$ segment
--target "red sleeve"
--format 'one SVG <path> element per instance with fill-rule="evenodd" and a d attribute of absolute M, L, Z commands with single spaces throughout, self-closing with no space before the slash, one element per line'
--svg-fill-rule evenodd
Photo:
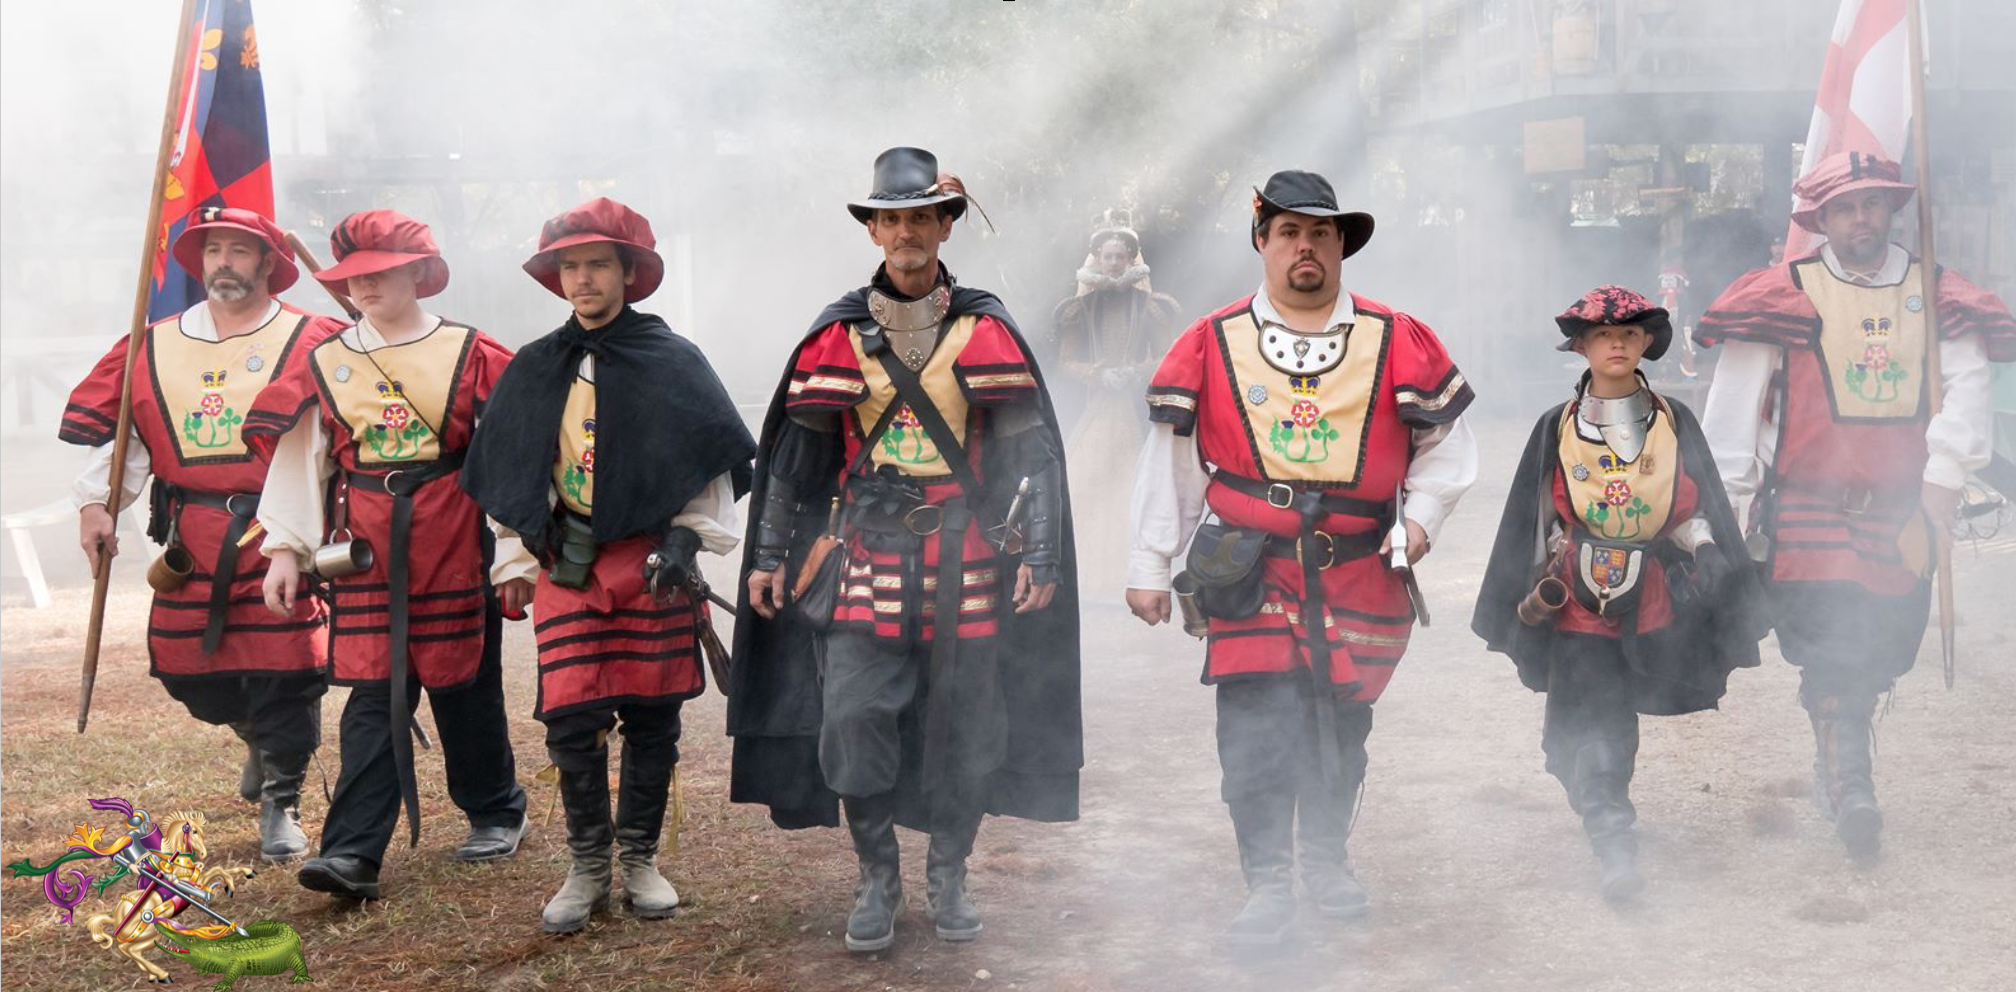
<path fill-rule="evenodd" d="M 284 366 L 261 390 L 245 418 L 240 434 L 249 449 L 262 460 L 269 460 L 279 438 L 293 428 L 300 418 L 318 404 L 320 396 L 313 369 L 312 352 L 335 333 L 339 333 L 346 326 L 326 318 L 318 318 L 304 328 L 296 348 L 291 349 Z M 309 345 L 306 336 L 311 330 L 320 334 L 320 339 Z"/>
<path fill-rule="evenodd" d="M 994 318 L 983 316 L 977 320 L 972 334 L 954 362 L 953 371 L 970 405 L 978 407 L 998 407 L 1031 402 L 1036 395 L 1037 387 L 1032 361 L 1010 331 Z"/>
<path fill-rule="evenodd" d="M 1393 312 L 1389 318 L 1392 322 L 1390 366 L 1397 410 L 1402 421 L 1413 428 L 1428 428 L 1450 423 L 1459 417 L 1474 399 L 1474 392 L 1438 338 L 1430 328 L 1405 313 Z"/>
<path fill-rule="evenodd" d="M 807 339 L 798 350 L 787 389 L 786 410 L 792 413 L 833 413 L 850 409 L 866 398 L 867 388 L 845 324 L 837 322 Z"/>
<path fill-rule="evenodd" d="M 102 446 L 112 441 L 116 431 L 130 335 L 123 335 L 70 394 L 59 425 L 58 436 L 63 442 L 92 447 Z"/>
<path fill-rule="evenodd" d="M 1997 295 L 1972 283 L 1953 271 L 1942 269 L 1939 280 L 1938 315 L 1943 336 L 1951 338 L 1971 334 L 1981 334 L 1988 359 L 1994 362 L 2016 362 L 2016 321 L 2008 307 Z"/>
<path fill-rule="evenodd" d="M 1803 290 L 1797 285 L 1793 267 L 1789 264 L 1757 269 L 1741 277 L 1711 303 L 1697 325 L 1694 341 L 1702 347 L 1712 347 L 1724 340 L 1739 340 L 1786 347 L 1809 346 L 1818 334 L 1821 319 Z"/>
<path fill-rule="evenodd" d="M 473 390 L 474 407 L 479 417 L 489 401 L 496 384 L 513 355 L 513 351 L 485 333 L 472 328 L 473 339 L 468 362 L 469 382 Z"/>
<path fill-rule="evenodd" d="M 1146 393 L 1150 422 L 1170 424 L 1178 436 L 1190 436 L 1196 424 L 1199 400 L 1204 384 L 1206 357 L 1215 340 L 1214 323 L 1221 316 L 1245 305 L 1243 301 L 1233 308 L 1201 318 L 1184 330 L 1163 357 L 1148 386 Z"/>

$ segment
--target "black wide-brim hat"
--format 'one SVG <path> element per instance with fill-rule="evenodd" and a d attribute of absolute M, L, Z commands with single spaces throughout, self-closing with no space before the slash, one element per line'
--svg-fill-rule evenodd
<path fill-rule="evenodd" d="M 1565 339 L 1556 348 L 1560 351 L 1573 351 L 1574 340 L 1593 326 L 1639 324 L 1651 339 L 1643 355 L 1643 360 L 1654 361 L 1663 356 L 1672 340 L 1672 328 L 1668 310 L 1654 305 L 1641 294 L 1622 286 L 1606 285 L 1590 291 L 1554 319 Z"/>
<path fill-rule="evenodd" d="M 902 209 L 946 203 L 954 221 L 962 216 L 966 208 L 966 197 L 956 179 L 940 173 L 937 159 L 930 151 L 912 147 L 896 147 L 883 151 L 875 161 L 872 191 L 866 199 L 849 202 L 847 208 L 854 218 L 864 224 L 868 223 L 877 209 Z"/>
<path fill-rule="evenodd" d="M 1343 244 L 1343 257 L 1348 258 L 1364 247 L 1373 234 L 1375 223 L 1372 214 L 1344 210 L 1339 207 L 1334 189 L 1327 179 L 1315 173 L 1298 170 L 1286 170 L 1273 174 L 1262 188 L 1255 188 L 1254 215 L 1252 228 L 1257 252 L 1257 232 L 1273 217 L 1286 211 L 1321 218 L 1335 218 Z"/>

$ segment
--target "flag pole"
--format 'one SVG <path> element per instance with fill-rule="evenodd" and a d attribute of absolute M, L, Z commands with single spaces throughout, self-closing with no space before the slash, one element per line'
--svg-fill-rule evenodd
<path fill-rule="evenodd" d="M 1936 417 L 1943 407 L 1943 378 L 1941 369 L 1937 287 L 1938 271 L 1935 252 L 1931 170 L 1927 132 L 1924 52 L 1925 40 L 1920 0 L 1907 0 L 1906 17 L 1909 33 L 1910 89 L 1912 105 L 1912 152 L 1914 156 L 1919 233 L 1921 298 L 1927 333 L 1925 369 L 1929 415 Z M 1935 556 L 1944 687 L 1953 689 L 1956 671 L 1955 612 L 1950 543 L 1947 538 L 1951 520 L 1933 520 L 1931 537 Z"/>
<path fill-rule="evenodd" d="M 146 227 L 140 257 L 135 299 L 121 381 L 120 402 L 112 448 L 108 496 L 116 543 L 118 521 L 121 517 L 127 453 L 131 429 L 133 371 L 146 329 L 153 263 L 159 238 L 168 164 L 177 136 L 178 119 L 183 105 L 183 84 L 189 61 L 195 0 L 182 0 L 166 107 L 163 114 Z M 93 597 L 86 635 L 76 732 L 86 732 L 97 671 L 111 574 L 111 557 L 108 545 L 101 545 L 94 571 Z"/>

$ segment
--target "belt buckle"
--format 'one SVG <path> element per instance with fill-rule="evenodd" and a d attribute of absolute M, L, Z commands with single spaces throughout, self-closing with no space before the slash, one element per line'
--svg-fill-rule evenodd
<path fill-rule="evenodd" d="M 1312 538 L 1320 538 L 1323 543 L 1323 560 L 1315 566 L 1320 570 L 1326 570 L 1333 567 L 1336 563 L 1337 550 L 1335 536 L 1325 532 L 1317 531 L 1306 537 L 1298 537 L 1296 545 L 1296 559 L 1299 564 L 1307 565 L 1306 549 Z"/>
<path fill-rule="evenodd" d="M 225 512 L 232 517 L 243 516 L 250 517 L 253 511 L 248 511 L 242 514 L 233 508 L 233 501 L 242 498 L 256 500 L 256 496 L 252 494 L 240 493 L 233 493 L 226 496 L 224 503 Z"/>
<path fill-rule="evenodd" d="M 1285 510 L 1292 509 L 1296 493 L 1292 486 L 1279 482 L 1268 485 L 1265 498 L 1269 505 L 1275 508 Z"/>
<path fill-rule="evenodd" d="M 1860 516 L 1866 514 L 1874 497 L 1873 489 L 1862 489 L 1844 488 L 1841 500 L 1844 514 L 1850 516 Z"/>
<path fill-rule="evenodd" d="M 938 533 L 942 527 L 943 515 L 943 507 L 935 504 L 923 504 L 906 512 L 903 518 L 905 527 L 915 536 L 928 536 Z M 929 519 L 928 529 L 920 528 L 919 519 Z"/>

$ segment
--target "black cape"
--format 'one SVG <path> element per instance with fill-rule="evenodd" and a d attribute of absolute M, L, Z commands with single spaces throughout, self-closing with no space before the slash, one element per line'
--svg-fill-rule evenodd
<path fill-rule="evenodd" d="M 598 544 L 659 531 L 716 477 L 730 473 L 738 499 L 749 488 L 754 442 L 726 390 L 699 348 L 670 329 L 661 318 L 626 307 L 615 320 L 595 330 L 583 330 L 576 317 L 517 352 L 498 381 L 479 422 L 460 475 L 460 484 L 491 517 L 520 534 L 536 554 L 550 547 L 553 519 L 549 494 L 566 399 L 584 354 L 595 356 L 597 450 L 607 453 L 596 464 L 596 501 L 591 523 Z"/>
<path fill-rule="evenodd" d="M 734 741 L 730 800 L 770 806 L 772 822 L 787 829 L 838 825 L 838 797 L 826 786 L 816 753 L 823 706 L 814 634 L 790 610 L 766 621 L 750 607 L 746 580 L 769 480 L 768 461 L 785 418 L 784 398 L 799 354 L 807 341 L 834 323 L 870 320 L 866 286 L 843 295 L 820 314 L 788 359 L 762 427 L 735 626 L 727 724 Z M 1078 772 L 1083 763 L 1080 680 L 1079 601 L 1069 491 L 1059 494 L 1062 521 L 1059 586 L 1049 607 L 1019 617 L 1003 606 L 999 653 L 1008 726 L 1007 759 L 988 779 L 987 812 L 1053 823 L 1078 818 Z M 1002 323 L 1021 346 L 1036 377 L 1044 429 L 1061 464 L 1063 445 L 1054 409 L 1029 345 L 997 296 L 953 284 L 950 314 L 990 316 Z M 799 560 L 823 528 L 836 478 L 823 490 L 802 494 L 809 516 L 799 524 L 790 560 Z M 899 819 L 907 826 L 924 827 L 914 812 L 899 806 Z M 1002 568 L 1003 581 L 1013 583 L 1014 570 Z"/>
<path fill-rule="evenodd" d="M 1618 639 L 1599 638 L 1621 646 L 1634 707 L 1643 714 L 1671 715 L 1715 708 L 1732 669 L 1759 665 L 1758 641 L 1770 626 L 1766 602 L 1704 436 L 1689 408 L 1669 398 L 1666 402 L 1677 434 L 1680 469 L 1697 487 L 1699 513 L 1708 519 L 1713 540 L 1735 569 L 1709 600 L 1686 610 L 1676 603 L 1674 621 L 1656 632 L 1641 634 L 1635 628 L 1635 614 L 1624 622 Z M 1558 466 L 1559 427 L 1566 403 L 1550 408 L 1536 423 L 1511 486 L 1472 619 L 1472 628 L 1492 650 L 1512 657 L 1523 685 L 1539 693 L 1547 690 L 1551 661 L 1568 651 L 1600 647 L 1596 637 L 1560 633 L 1552 623 L 1530 628 L 1519 621 L 1516 607 L 1538 582 L 1544 562 L 1539 560 L 1541 499 L 1549 500 L 1546 520 L 1559 520 L 1551 505 L 1551 489 Z"/>

